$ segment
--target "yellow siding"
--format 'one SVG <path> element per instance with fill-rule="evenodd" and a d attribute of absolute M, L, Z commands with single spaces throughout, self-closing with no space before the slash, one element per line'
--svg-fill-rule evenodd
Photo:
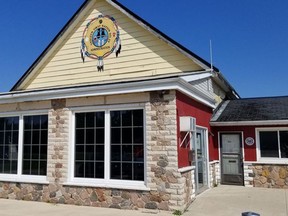
<path fill-rule="evenodd" d="M 143 28 L 116 9 L 104 1 L 96 1 L 94 6 L 88 12 L 82 21 L 73 29 L 69 35 L 47 60 L 37 70 L 35 74 L 26 84 L 22 89 L 34 89 L 94 83 L 106 81 L 107 82 L 129 78 L 143 77 L 200 70 L 203 69 L 191 60 Z M 80 54 L 81 37 L 84 29 L 89 20 L 101 14 L 113 16 L 116 20 L 119 27 L 122 46 L 121 53 L 117 59 L 114 53 L 104 59 L 104 72 L 97 72 L 97 60 L 91 60 L 87 56 L 83 64 Z"/>

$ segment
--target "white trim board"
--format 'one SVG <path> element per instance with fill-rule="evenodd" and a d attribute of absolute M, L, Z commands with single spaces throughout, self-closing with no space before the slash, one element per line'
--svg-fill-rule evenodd
<path fill-rule="evenodd" d="M 261 121 L 238 121 L 220 122 L 210 122 L 210 125 L 213 126 L 258 126 L 275 125 L 288 125 L 288 120 L 265 120 Z"/>
<path fill-rule="evenodd" d="M 212 108 L 216 108 L 214 99 L 207 96 L 195 88 L 190 84 L 180 77 L 172 78 L 158 79 L 152 80 L 135 82 L 117 83 L 111 84 L 90 86 L 78 87 L 74 87 L 68 88 L 37 91 L 10 92 L 10 93 L 0 95 L 0 104 L 15 103 L 20 102 L 46 100 L 68 98 L 72 98 L 94 96 L 99 96 L 112 95 L 132 93 L 147 92 L 152 91 L 173 90 L 177 90 L 189 96 L 197 101 L 206 105 Z"/>

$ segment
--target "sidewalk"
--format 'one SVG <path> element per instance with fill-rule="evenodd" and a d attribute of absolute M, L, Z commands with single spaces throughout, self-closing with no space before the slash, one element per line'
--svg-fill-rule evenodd
<path fill-rule="evenodd" d="M 183 215 L 185 216 L 241 216 L 243 212 L 247 212 L 251 211 L 259 214 L 262 216 L 288 216 L 288 210 L 287 208 L 288 204 L 287 200 L 288 194 L 288 190 L 282 189 L 250 188 L 238 186 L 226 186 L 222 185 L 215 188 L 209 190 L 197 196 L 196 200 L 192 203 L 187 212 Z"/>
<path fill-rule="evenodd" d="M 133 216 L 137 215 L 142 216 L 170 216 L 173 214 L 170 212 L 164 212 L 144 210 L 138 210 L 140 211 L 132 210 L 121 210 L 117 209 L 105 208 L 90 207 L 70 205 L 52 204 L 40 202 L 24 201 L 12 200 L 0 199 L 0 215 L 3 216 L 116 216 L 118 215 Z"/>

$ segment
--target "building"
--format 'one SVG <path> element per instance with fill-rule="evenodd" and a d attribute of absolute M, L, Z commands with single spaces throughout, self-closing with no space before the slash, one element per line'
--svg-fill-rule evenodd
<path fill-rule="evenodd" d="M 225 184 L 236 184 L 248 186 L 276 188 L 287 188 L 288 182 L 287 168 L 288 130 L 288 96 L 282 97 L 254 98 L 233 100 L 227 100 L 220 105 L 211 120 L 211 124 L 213 127 L 215 138 L 215 143 L 219 148 L 219 152 L 221 160 L 221 181 Z"/>
<path fill-rule="evenodd" d="M 218 135 L 225 139 L 223 131 L 231 131 L 223 127 L 221 118 L 233 103 L 242 103 L 237 93 L 216 67 L 211 68 L 209 63 L 165 35 L 115 0 L 87 0 L 50 44 L 9 92 L 0 95 L 0 197 L 4 198 L 130 209 L 142 208 L 166 210 L 184 210 L 197 194 L 220 183 L 232 183 L 251 184 L 257 179 L 252 176 L 253 168 L 258 169 L 255 160 L 255 145 L 245 146 L 245 170 L 241 177 L 229 176 L 220 171 L 221 165 L 226 159 L 223 150 L 219 156 Z M 253 134 L 237 135 L 228 137 L 237 139 L 240 144 L 247 135 L 251 138 L 247 142 L 252 143 Z M 239 153 L 239 170 L 243 170 L 241 157 Z M 239 121 L 232 119 L 229 123 Z M 231 124 L 231 130 L 236 128 Z"/>

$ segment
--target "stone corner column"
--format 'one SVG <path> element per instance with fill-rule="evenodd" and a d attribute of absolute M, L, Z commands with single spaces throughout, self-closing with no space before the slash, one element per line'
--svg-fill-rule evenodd
<path fill-rule="evenodd" d="M 51 100 L 51 108 L 49 112 L 48 145 L 48 160 L 47 177 L 50 184 L 58 185 L 66 181 L 68 176 L 68 158 L 69 136 L 69 111 L 66 107 L 66 99 L 58 99 L 54 100 Z"/>

